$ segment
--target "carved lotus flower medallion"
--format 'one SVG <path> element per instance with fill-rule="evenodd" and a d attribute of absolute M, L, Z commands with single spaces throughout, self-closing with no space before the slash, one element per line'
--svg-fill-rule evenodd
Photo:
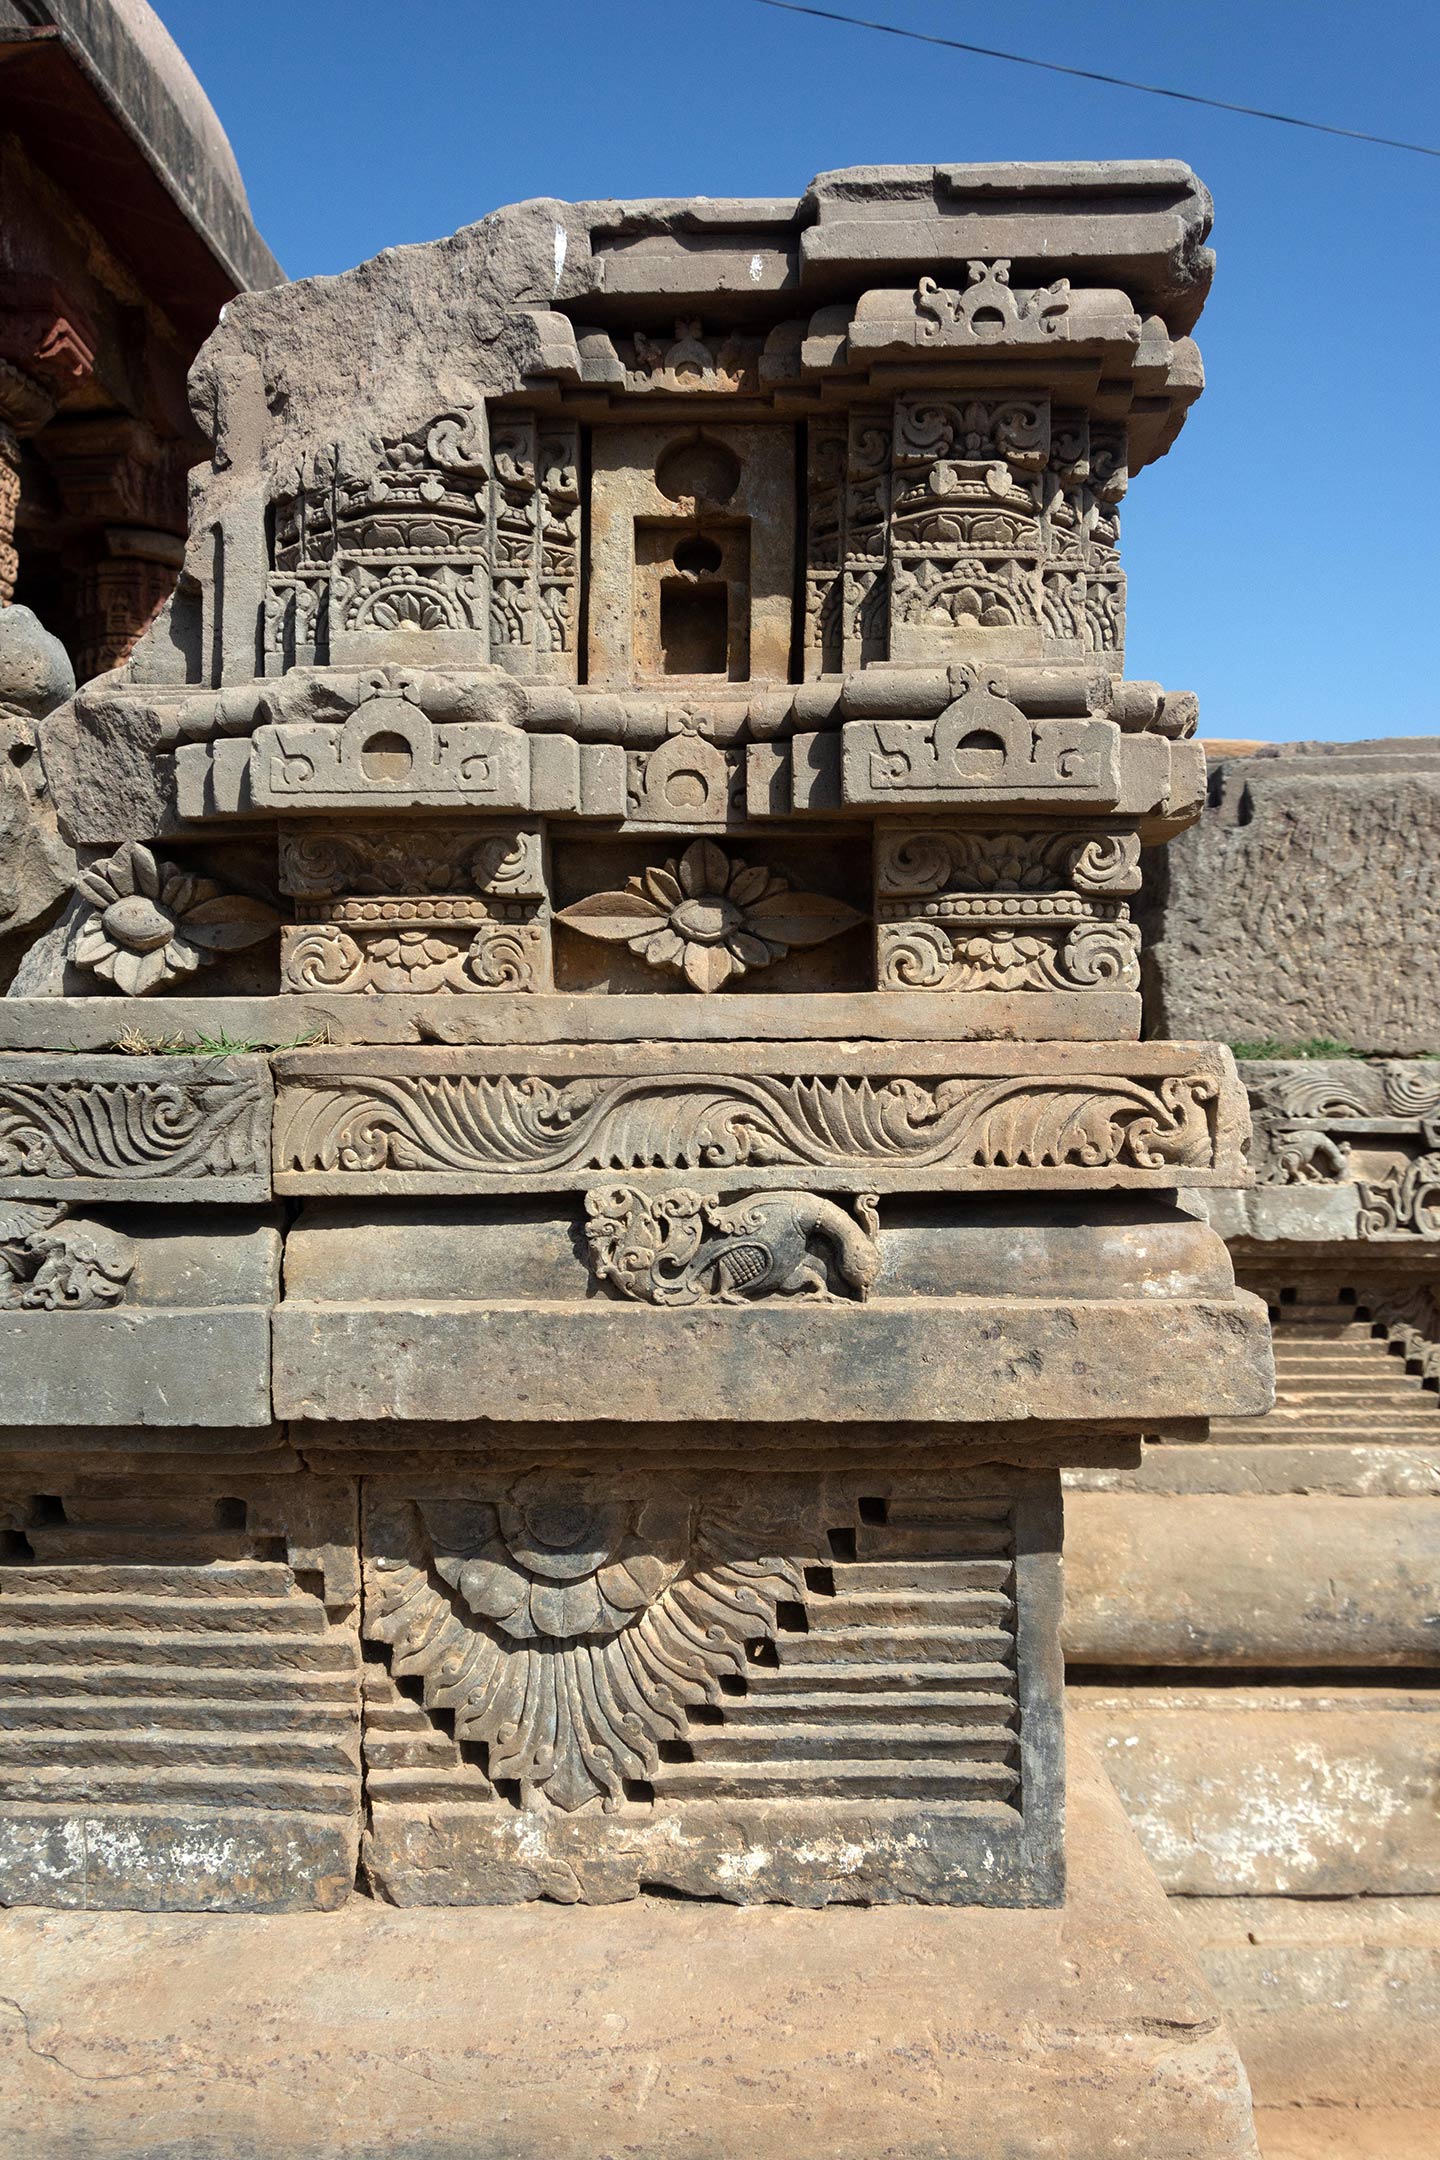
<path fill-rule="evenodd" d="M 435 1497 L 373 1501 L 367 1519 L 367 1636 L 390 1645 L 393 1674 L 419 1677 L 428 1709 L 453 1713 L 456 1740 L 482 1745 L 489 1779 L 519 1782 L 522 1804 L 572 1811 L 597 1802 L 610 1811 L 625 1804 L 628 1784 L 655 1776 L 663 1742 L 684 1738 L 689 1705 L 721 1702 L 721 1682 L 744 1676 L 750 1643 L 775 1631 L 777 1601 L 804 1597 L 803 1561 L 821 1552 L 819 1521 L 791 1495 L 733 1506 L 679 1489 L 535 1473 L 489 1501 Z"/>
<path fill-rule="evenodd" d="M 137 996 L 211 963 L 220 953 L 245 948 L 269 935 L 279 920 L 274 910 L 259 900 L 225 891 L 219 884 L 160 861 L 145 847 L 132 841 L 76 877 L 75 889 L 93 904 L 78 926 L 69 954 L 75 963 L 113 981 L 126 995 Z"/>
<path fill-rule="evenodd" d="M 559 912 L 556 919 L 586 936 L 623 944 L 652 966 L 681 973 L 703 994 L 722 989 L 733 977 L 769 966 L 793 948 L 811 946 L 835 936 L 863 919 L 854 909 L 825 895 L 793 892 L 785 878 L 763 867 L 733 860 L 713 841 L 693 842 L 681 856 L 629 879 L 624 890 L 596 893 Z"/>

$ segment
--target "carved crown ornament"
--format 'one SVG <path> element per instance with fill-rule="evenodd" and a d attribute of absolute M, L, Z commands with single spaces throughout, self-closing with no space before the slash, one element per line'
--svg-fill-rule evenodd
<path fill-rule="evenodd" d="M 394 1675 L 421 1678 L 427 1708 L 454 1712 L 456 1740 L 485 1744 L 491 1781 L 517 1780 L 523 1806 L 545 1801 L 568 1813 L 598 1802 L 607 1813 L 625 1804 L 627 1784 L 655 1774 L 662 1744 L 685 1734 L 689 1706 L 721 1700 L 721 1680 L 744 1677 L 748 1643 L 774 1634 L 776 1601 L 804 1597 L 803 1560 L 820 1554 L 817 1496 L 786 1495 L 788 1507 L 750 1497 L 732 1506 L 671 1490 L 645 1494 L 600 1478 L 565 1481 L 538 1475 L 521 1479 L 496 1501 L 418 1499 L 399 1511 L 393 1547 L 370 1561 L 377 1608 L 366 1632 L 391 1646 Z"/>
<path fill-rule="evenodd" d="M 813 947 L 865 920 L 856 910 L 825 895 L 792 892 L 787 879 L 763 867 L 731 859 L 716 843 L 700 839 L 678 857 L 629 879 L 623 890 L 592 894 L 557 913 L 556 920 L 585 936 L 624 944 L 652 967 L 680 973 L 702 994 L 720 990 L 734 977 L 771 965 L 795 947 Z"/>

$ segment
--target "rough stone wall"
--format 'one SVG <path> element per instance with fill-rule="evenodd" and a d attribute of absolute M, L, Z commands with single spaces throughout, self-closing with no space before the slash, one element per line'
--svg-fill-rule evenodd
<path fill-rule="evenodd" d="M 1440 1009 L 1434 955 L 1440 942 L 1440 737 L 1268 746 L 1212 765 L 1208 814 L 1167 855 L 1148 958 L 1151 1033 L 1214 1035 L 1229 1042 L 1302 1044 L 1317 1039 L 1360 1052 L 1423 1055 L 1440 1049 Z"/>

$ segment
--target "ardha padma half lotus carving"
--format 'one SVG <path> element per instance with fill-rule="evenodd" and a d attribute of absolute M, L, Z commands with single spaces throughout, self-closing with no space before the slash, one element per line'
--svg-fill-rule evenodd
<path fill-rule="evenodd" d="M 719 990 L 734 976 L 769 966 L 793 949 L 823 943 L 864 919 L 856 910 L 825 895 L 792 892 L 787 880 L 763 867 L 732 860 L 712 841 L 696 841 L 679 857 L 629 879 L 623 891 L 596 893 L 558 912 L 557 920 L 586 936 L 623 944 L 653 967 L 682 973 L 702 994 Z"/>
<path fill-rule="evenodd" d="M 598 1801 L 610 1812 L 624 1803 L 627 1783 L 653 1776 L 662 1743 L 685 1734 L 688 1706 L 721 1700 L 721 1679 L 744 1676 L 748 1643 L 774 1634 L 776 1601 L 804 1597 L 803 1560 L 818 1550 L 815 1526 L 792 1513 L 785 1519 L 786 1558 L 775 1554 L 776 1519 L 764 1508 L 746 1518 L 676 1489 L 643 1495 L 599 1480 L 560 1481 L 538 1475 L 520 1480 L 499 1500 L 419 1499 L 371 1510 L 368 1635 L 391 1646 L 394 1675 L 420 1677 L 428 1709 L 454 1712 L 456 1740 L 485 1744 L 489 1779 L 518 1781 L 525 1806 L 543 1799 L 568 1812 Z"/>

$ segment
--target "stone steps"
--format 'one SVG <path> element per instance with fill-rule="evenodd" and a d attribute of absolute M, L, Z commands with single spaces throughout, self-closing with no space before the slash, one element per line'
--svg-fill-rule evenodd
<path fill-rule="evenodd" d="M 158 1659 L 175 1666 L 271 1671 L 297 1670 L 353 1672 L 359 1660 L 354 1644 L 344 1636 L 309 1632 L 290 1635 L 235 1633 L 231 1635 L 110 1628 L 76 1629 L 67 1636 L 66 1647 L 77 1671 L 81 1666 L 145 1666 Z M 0 1625 L 0 1665 L 48 1662 L 54 1653 L 54 1641 L 40 1628 L 11 1631 Z"/>
<path fill-rule="evenodd" d="M 226 1731 L 191 1725 L 151 1730 L 91 1730 L 51 1725 L 0 1733 L 0 1776 L 35 1766 L 107 1775 L 114 1769 L 233 1767 L 268 1776 L 271 1769 L 352 1770 L 358 1761 L 358 1730 L 333 1733 L 264 1730 Z"/>
<path fill-rule="evenodd" d="M 0 1598 L 46 1595 L 58 1599 L 93 1597 L 107 1600 L 137 1596 L 167 1599 L 286 1599 L 295 1586 L 292 1570 L 283 1562 L 227 1561 L 196 1565 L 139 1563 L 69 1564 L 24 1563 L 5 1566 L 0 1573 Z M 8 1615 L 8 1605 L 0 1602 L 0 1617 Z"/>
<path fill-rule="evenodd" d="M 342 1708 L 351 1715 L 356 1701 L 356 1665 L 353 1655 L 329 1671 L 307 1663 L 301 1671 L 253 1671 L 123 1663 L 106 1666 L 47 1666 L 41 1662 L 0 1665 L 0 1704 L 73 1697 L 97 1704 L 103 1700 L 139 1698 L 155 1703 L 163 1699 L 188 1700 L 200 1692 L 209 1701 L 245 1709 L 260 1706 L 277 1709 L 294 1700 L 320 1713 Z"/>
<path fill-rule="evenodd" d="M 287 1772 L 237 1764 L 230 1768 L 159 1763 L 90 1768 L 67 1761 L 34 1765 L 0 1765 L 0 1803 L 12 1805 L 59 1803 L 70 1812 L 89 1804 L 125 1804 L 133 1808 L 172 1805 L 226 1809 L 248 1807 L 324 1813 L 352 1813 L 359 1799 L 355 1773 L 340 1774 L 318 1769 Z"/>
<path fill-rule="evenodd" d="M 824 1692 L 845 1696 L 916 1690 L 923 1697 L 926 1693 L 988 1691 L 1014 1696 L 1017 1681 L 1013 1664 L 997 1658 L 956 1659 L 948 1662 L 918 1660 L 898 1671 L 877 1661 L 848 1661 L 838 1656 L 833 1663 L 799 1663 L 788 1669 L 751 1666 L 746 1673 L 747 1704 L 764 1695 L 787 1700 L 794 1695 Z"/>
<path fill-rule="evenodd" d="M 855 1531 L 857 1561 L 933 1558 L 942 1561 L 955 1559 L 958 1545 L 966 1558 L 1009 1557 L 1014 1542 L 1010 1523 L 970 1522 L 966 1523 L 881 1525 L 861 1523 Z"/>
<path fill-rule="evenodd" d="M 937 1625 L 929 1627 L 911 1626 L 813 1628 L 806 1634 L 784 1632 L 776 1637 L 775 1646 L 781 1665 L 813 1665 L 833 1662 L 904 1666 L 950 1662 L 968 1664 L 1003 1660 L 1013 1649 L 1013 1636 L 1005 1629 Z"/>
<path fill-rule="evenodd" d="M 831 1566 L 836 1588 L 853 1594 L 895 1590 L 960 1591 L 999 1590 L 1010 1582 L 1012 1568 L 1009 1559 L 937 1559 L 920 1556 L 910 1559 L 837 1561 Z"/>
<path fill-rule="evenodd" d="M 859 1725 L 883 1712 L 887 1731 L 896 1732 L 908 1727 L 937 1726 L 981 1730 L 1015 1713 L 1013 1679 L 1006 1674 L 1007 1686 L 988 1690 L 909 1689 L 892 1681 L 890 1690 L 850 1688 L 825 1691 L 818 1689 L 765 1697 L 752 1695 L 736 1702 L 733 1716 L 726 1710 L 724 1731 L 782 1728 L 792 1721 L 803 1726 L 854 1719 Z M 691 1739 L 708 1730 L 719 1730 L 691 1723 Z"/>
<path fill-rule="evenodd" d="M 478 1765 L 459 1761 L 438 1776 L 425 1767 L 376 1767 L 367 1771 L 367 1789 L 372 1802 L 394 1804 L 412 1803 L 423 1804 L 468 1803 L 493 1800 L 496 1789 Z"/>
<path fill-rule="evenodd" d="M 842 1586 L 838 1569 L 834 1596 L 812 1597 L 806 1605 L 812 1621 L 812 1633 L 852 1628 L 1002 1623 L 1013 1610 L 1013 1601 L 1003 1591 L 912 1588 L 901 1590 L 852 1590 Z"/>
<path fill-rule="evenodd" d="M 0 1675 L 0 1734 L 37 1731 L 104 1732 L 223 1730 L 277 1734 L 292 1730 L 308 1732 L 335 1726 L 349 1733 L 356 1723 L 353 1693 L 348 1699 L 320 1700 L 308 1689 L 269 1701 L 218 1699 L 212 1695 L 189 1692 L 170 1695 L 77 1693 L 68 1697 L 47 1691 L 17 1698 Z"/>
<path fill-rule="evenodd" d="M 123 1591 L 90 1596 L 63 1594 L 26 1596 L 0 1585 L 0 1636 L 37 1628 L 48 1631 L 104 1627 L 135 1631 L 218 1633 L 324 1635 L 329 1627 L 324 1607 L 313 1597 L 298 1591 L 287 1597 L 198 1597 L 134 1594 Z"/>

